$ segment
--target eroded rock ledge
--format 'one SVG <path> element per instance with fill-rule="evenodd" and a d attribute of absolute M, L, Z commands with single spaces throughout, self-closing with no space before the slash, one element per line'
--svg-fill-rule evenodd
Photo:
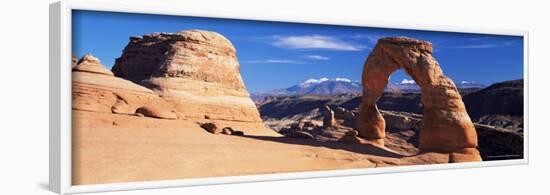
<path fill-rule="evenodd" d="M 152 91 L 146 88 L 123 79 L 116 77 L 107 69 L 102 65 L 98 59 L 89 54 L 87 54 L 79 60 L 77 64 L 73 67 L 72 74 L 72 109 L 86 111 L 107 113 L 133 115 L 141 114 L 144 116 L 165 119 L 176 119 L 176 114 L 169 103 L 165 101 Z M 140 109 L 149 111 L 145 113 L 140 113 Z"/>

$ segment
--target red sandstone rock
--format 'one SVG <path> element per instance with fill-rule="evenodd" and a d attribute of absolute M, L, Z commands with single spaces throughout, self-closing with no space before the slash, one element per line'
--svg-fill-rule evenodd
<path fill-rule="evenodd" d="M 323 108 L 322 106 L 323 120 L 323 127 L 325 128 L 333 126 L 336 124 L 335 115 L 334 111 L 329 107 L 328 106 L 324 106 Z"/>
<path fill-rule="evenodd" d="M 131 38 L 130 42 L 126 47 L 121 57 L 117 59 L 116 63 L 112 69 L 116 76 L 121 77 L 150 88 L 166 100 L 172 103 L 177 111 L 186 118 L 204 119 L 206 115 L 210 120 L 223 120 L 262 123 L 262 121 L 255 105 L 249 96 L 241 77 L 235 49 L 229 40 L 217 33 L 199 30 L 188 30 L 176 33 L 157 33 Z"/>
<path fill-rule="evenodd" d="M 87 55 L 83 56 L 73 68 L 73 71 L 86 72 L 100 74 L 108 75 L 112 76 L 114 74 L 113 73 L 104 67 L 97 58 L 94 57 L 90 54 L 85 54 Z"/>
<path fill-rule="evenodd" d="M 219 134 L 221 131 L 222 130 L 218 128 L 216 124 L 212 123 L 203 123 L 205 124 L 201 124 L 200 127 L 213 134 Z"/>
<path fill-rule="evenodd" d="M 389 76 L 396 70 L 401 68 L 414 79 L 421 89 L 424 108 L 419 141 L 421 151 L 435 151 L 466 155 L 456 155 L 450 161 L 480 161 L 479 152 L 477 152 L 477 138 L 476 131 L 453 81 L 445 76 L 438 63 L 432 55 L 432 47 L 431 43 L 404 37 L 381 38 L 365 62 L 362 77 L 363 91 L 362 104 L 360 105 L 357 123 L 359 134 L 366 139 L 381 142 L 385 136 L 385 121 L 376 107 L 376 103 L 388 82 Z"/>
<path fill-rule="evenodd" d="M 152 106 L 144 106 L 139 108 L 134 112 L 143 114 L 144 116 L 157 118 L 166 119 L 177 119 L 176 113 L 170 110 L 160 109 L 158 107 Z"/>
<path fill-rule="evenodd" d="M 114 77 L 110 71 L 103 66 L 97 58 L 88 54 L 79 60 L 79 63 L 73 68 L 72 75 L 72 109 L 106 113 L 123 114 L 133 115 L 137 109 L 145 106 L 158 111 L 158 113 L 167 112 L 174 110 L 169 104 L 152 91 L 146 88 L 120 78 Z M 168 118 L 172 119 L 174 117 L 156 117 L 159 118 Z"/>
<path fill-rule="evenodd" d="M 224 127 L 223 129 L 222 127 L 221 133 L 227 135 L 232 135 L 234 131 L 231 127 Z"/>
<path fill-rule="evenodd" d="M 358 132 L 354 130 L 349 130 L 351 131 L 348 131 L 344 134 L 347 136 L 358 136 Z"/>
<path fill-rule="evenodd" d="M 342 137 L 338 140 L 338 142 L 348 144 L 363 144 L 368 142 L 363 141 L 360 137 L 352 135 L 346 135 Z"/>

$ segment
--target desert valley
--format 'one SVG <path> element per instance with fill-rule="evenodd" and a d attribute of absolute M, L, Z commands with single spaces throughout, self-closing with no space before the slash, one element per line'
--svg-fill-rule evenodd
<path fill-rule="evenodd" d="M 430 42 L 404 37 L 380 38 L 371 53 L 364 53 L 365 64 L 356 64 L 363 67 L 362 81 L 352 81 L 344 78 L 328 79 L 311 79 L 287 88 L 254 93 L 249 93 L 241 75 L 237 51 L 232 42 L 217 32 L 198 30 L 185 30 L 177 33 L 156 33 L 129 37 L 129 42 L 110 70 L 97 58 L 89 54 L 77 59 L 73 56 L 72 83 L 72 182 L 76 185 L 246 175 L 396 166 L 409 166 L 440 163 L 460 163 L 523 158 L 523 79 L 513 80 L 484 85 L 464 81 L 456 83 L 445 75 L 438 62 L 432 55 L 433 49 Z M 415 82 L 389 83 L 389 76 L 400 68 L 413 78 Z"/>

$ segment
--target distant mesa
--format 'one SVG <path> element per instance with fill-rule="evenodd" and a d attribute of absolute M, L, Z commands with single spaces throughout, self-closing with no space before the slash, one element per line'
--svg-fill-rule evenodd
<path fill-rule="evenodd" d="M 524 83 L 522 78 L 517 80 L 514 80 L 495 83 L 486 88 L 470 94 L 464 97 L 464 102 L 472 106 L 467 109 L 471 114 L 472 118 L 478 118 L 490 114 L 495 114 L 511 116 L 523 116 L 523 94 L 524 92 L 523 87 Z"/>
<path fill-rule="evenodd" d="M 503 128 L 515 131 L 522 131 L 524 124 L 524 104 L 523 102 L 524 98 L 523 79 L 514 80 L 495 83 L 484 89 L 471 93 L 470 93 L 463 98 L 473 121 Z"/>

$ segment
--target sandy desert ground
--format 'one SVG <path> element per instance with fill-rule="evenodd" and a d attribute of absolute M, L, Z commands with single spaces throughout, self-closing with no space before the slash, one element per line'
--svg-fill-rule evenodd
<path fill-rule="evenodd" d="M 336 143 L 322 143 L 304 139 L 282 137 L 268 129 L 248 130 L 249 135 L 239 136 L 208 133 L 194 122 L 182 120 L 171 120 L 73 110 L 73 176 L 72 180 L 75 185 L 176 179 L 277 173 L 362 168 L 430 163 L 448 161 L 448 154 L 438 154 L 432 153 L 415 157 L 406 157 L 382 148 L 370 145 L 351 145 Z"/>

